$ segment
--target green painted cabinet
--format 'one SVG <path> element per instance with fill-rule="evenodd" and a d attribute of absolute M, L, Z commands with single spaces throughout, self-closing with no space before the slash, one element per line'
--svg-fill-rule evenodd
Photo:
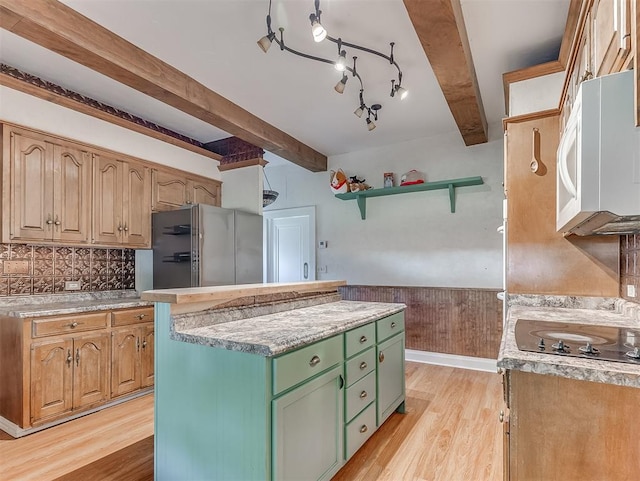
<path fill-rule="evenodd" d="M 342 364 L 272 401 L 273 463 L 274 479 L 280 480 L 303 481 L 329 480 L 342 465 L 343 438 L 342 434 L 343 418 L 343 405 L 342 394 L 344 383 L 342 372 Z"/>
<path fill-rule="evenodd" d="M 270 357 L 177 341 L 170 338 L 171 322 L 170 304 L 156 302 L 155 311 L 155 476 L 155 480 L 236 480 L 240 481 L 329 480 L 395 409 L 404 410 L 404 325 L 402 312 L 275 357 Z"/>

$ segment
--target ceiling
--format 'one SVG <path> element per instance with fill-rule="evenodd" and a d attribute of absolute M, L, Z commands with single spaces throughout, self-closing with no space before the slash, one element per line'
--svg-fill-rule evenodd
<path fill-rule="evenodd" d="M 352 113 L 358 105 L 359 86 L 355 77 L 348 81 L 343 96 L 332 89 L 341 76 L 331 66 L 280 51 L 275 43 L 265 55 L 255 43 L 265 33 L 268 0 L 61 0 L 65 4 L 174 67 L 246 110 L 326 156 L 365 149 L 458 130 L 402 0 L 321 0 L 322 22 L 331 36 L 389 53 L 389 42 L 395 42 L 394 56 L 403 72 L 403 84 L 410 92 L 404 101 L 390 97 L 391 79 L 396 77 L 396 70 L 385 60 L 352 50 L 346 56 L 358 55 L 357 69 L 364 80 L 366 103 L 382 103 L 376 130 L 368 132 L 363 118 L 359 119 Z M 502 73 L 557 59 L 567 17 L 570 0 L 460 0 L 483 106 L 490 127 L 505 116 Z M 226 132 L 5 30 L 0 28 L 0 61 L 203 142 L 208 142 L 230 136 Z M 314 9 L 312 0 L 272 0 L 272 26 L 275 31 L 281 26 L 285 28 L 285 42 L 291 48 L 329 59 L 337 57 L 337 46 L 327 41 L 317 44 L 311 39 L 309 17 Z"/>

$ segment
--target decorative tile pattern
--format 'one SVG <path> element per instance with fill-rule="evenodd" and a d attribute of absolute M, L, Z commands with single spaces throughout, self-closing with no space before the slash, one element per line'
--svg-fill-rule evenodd
<path fill-rule="evenodd" d="M 48 246 L 13 244 L 0 244 L 0 297 L 13 296 L 25 296 L 39 294 L 64 293 L 65 281 L 81 281 L 81 291 L 89 292 L 130 289 L 135 289 L 135 251 L 131 249 L 111 249 L 81 248 L 61 246 Z M 4 274 L 3 264 L 4 260 L 28 260 L 30 268 L 28 274 Z"/>

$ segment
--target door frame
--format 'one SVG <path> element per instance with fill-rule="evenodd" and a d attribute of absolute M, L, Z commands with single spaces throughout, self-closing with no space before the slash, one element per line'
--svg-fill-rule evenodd
<path fill-rule="evenodd" d="M 309 230 L 309 276 L 308 281 L 316 280 L 316 206 L 305 206 L 301 207 L 263 211 L 263 282 L 267 284 L 269 277 L 269 268 L 273 260 L 273 254 L 269 247 L 272 234 L 271 221 L 277 218 L 288 218 L 293 217 L 308 216 L 310 221 Z"/>

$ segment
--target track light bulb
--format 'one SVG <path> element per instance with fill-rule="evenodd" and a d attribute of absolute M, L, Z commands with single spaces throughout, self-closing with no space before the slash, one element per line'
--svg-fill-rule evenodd
<path fill-rule="evenodd" d="M 337 92 L 341 94 L 344 92 L 347 80 L 348 80 L 348 77 L 345 75 L 343 75 L 342 79 L 338 82 L 334 88 L 336 91 Z"/>
<path fill-rule="evenodd" d="M 355 115 L 359 118 L 361 118 L 364 112 L 364 110 L 362 106 L 359 106 L 354 112 Z"/>
<path fill-rule="evenodd" d="M 401 87 L 397 87 L 396 92 L 399 96 L 400 100 L 404 100 L 407 97 L 408 93 L 408 92 L 405 88 Z"/>
<path fill-rule="evenodd" d="M 345 71 L 346 67 L 346 51 L 342 50 L 339 55 L 338 59 L 334 65 L 334 68 L 338 71 Z"/>
<path fill-rule="evenodd" d="M 368 131 L 371 131 L 375 129 L 376 127 L 375 123 L 368 118 L 366 120 Z"/>
<path fill-rule="evenodd" d="M 262 49 L 262 51 L 266 53 L 269 49 L 271 45 L 272 41 L 270 37 L 267 35 L 268 36 L 264 36 L 259 40 L 257 42 L 258 46 Z"/>
<path fill-rule="evenodd" d="M 320 42 L 326 38 L 327 32 L 314 15 L 313 14 L 311 27 L 312 31 L 313 38 L 315 42 Z"/>

